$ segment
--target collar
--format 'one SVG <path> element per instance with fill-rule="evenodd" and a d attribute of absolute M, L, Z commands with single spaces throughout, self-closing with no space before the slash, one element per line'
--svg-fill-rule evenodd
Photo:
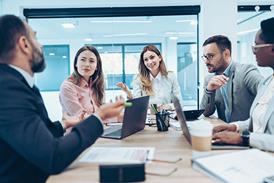
<path fill-rule="evenodd" d="M 155 78 L 150 72 L 150 78 L 153 79 L 161 78 L 162 75 L 160 71 L 159 72 L 156 76 Z"/>
<path fill-rule="evenodd" d="M 231 71 L 232 65 L 232 61 L 230 61 L 230 63 L 223 73 L 225 76 L 230 77 L 232 73 L 232 69 Z"/>
<path fill-rule="evenodd" d="M 89 87 L 89 83 L 83 78 L 81 78 L 80 81 L 80 87 L 87 88 L 85 87 Z"/>
<path fill-rule="evenodd" d="M 16 66 L 9 64 L 7 65 L 18 71 L 24 78 L 27 82 L 30 87 L 32 88 L 34 85 L 34 77 L 29 74 L 29 73 L 22 69 Z"/>

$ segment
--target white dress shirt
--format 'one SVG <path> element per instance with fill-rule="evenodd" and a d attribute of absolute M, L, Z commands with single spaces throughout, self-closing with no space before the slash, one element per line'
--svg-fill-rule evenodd
<path fill-rule="evenodd" d="M 34 85 L 34 77 L 29 74 L 29 73 L 22 69 L 16 66 L 9 64 L 9 66 L 18 71 L 24 78 L 27 82 L 30 87 L 32 88 Z"/>
<path fill-rule="evenodd" d="M 272 99 L 274 92 L 274 80 L 272 76 L 272 79 L 264 93 L 258 101 L 255 107 L 254 108 L 253 112 L 251 115 L 253 123 L 253 132 L 258 133 L 264 133 L 264 126 L 263 119 L 268 108 L 270 100 Z"/>
<path fill-rule="evenodd" d="M 180 91 L 180 87 L 179 87 L 177 79 L 174 73 L 170 72 L 169 71 L 167 77 L 162 75 L 159 71 L 158 76 L 154 77 L 150 74 L 150 78 L 152 82 L 152 90 L 153 88 L 154 95 L 150 96 L 149 104 L 159 104 L 157 105 L 173 103 L 172 102 L 172 97 L 173 95 L 177 97 L 180 101 L 182 101 Z M 140 77 L 136 76 L 133 81 L 133 97 L 139 97 L 149 95 L 142 88 Z"/>

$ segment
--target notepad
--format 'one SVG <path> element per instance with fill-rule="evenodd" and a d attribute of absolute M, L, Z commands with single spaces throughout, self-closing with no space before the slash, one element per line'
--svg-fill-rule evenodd
<path fill-rule="evenodd" d="M 249 150 L 244 150 L 236 152 L 229 153 L 209 156 L 205 157 L 201 157 L 192 159 L 192 167 L 206 174 L 215 179 L 217 179 L 222 182 L 232 183 L 239 182 L 257 183 L 262 182 L 263 178 L 274 174 L 274 156 L 264 152 L 257 149 L 251 149 Z"/>

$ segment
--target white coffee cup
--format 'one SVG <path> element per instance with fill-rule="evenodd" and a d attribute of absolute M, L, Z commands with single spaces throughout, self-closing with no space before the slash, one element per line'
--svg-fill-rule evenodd
<path fill-rule="evenodd" d="M 213 125 L 209 122 L 205 120 L 200 120 L 196 122 L 192 122 L 194 123 L 190 125 L 190 130 L 191 136 L 192 148 L 193 150 L 202 151 L 207 151 L 211 150 L 211 145 L 212 135 Z"/>

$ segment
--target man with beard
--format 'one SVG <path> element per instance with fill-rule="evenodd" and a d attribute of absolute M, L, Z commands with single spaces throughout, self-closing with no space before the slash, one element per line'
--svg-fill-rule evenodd
<path fill-rule="evenodd" d="M 228 123 L 232 121 L 245 120 L 249 117 L 249 113 L 251 105 L 257 93 L 258 85 L 263 78 L 260 74 L 258 70 L 254 65 L 237 63 L 232 61 L 231 56 L 231 43 L 229 39 L 225 36 L 220 35 L 216 35 L 207 39 L 203 44 L 203 54 L 202 58 L 207 66 L 209 73 L 215 73 L 210 75 L 205 78 L 204 87 L 205 90 L 201 105 L 201 108 L 205 108 L 204 116 L 208 116 L 212 115 L 217 108 L 217 113 L 219 118 Z"/>
<path fill-rule="evenodd" d="M 35 32 L 24 22 L 17 17 L 12 15 L 5 15 L 0 18 L 0 112 L 0 182 L 10 182 L 14 183 L 21 182 L 45 182 L 48 176 L 53 174 L 57 174 L 64 170 L 78 155 L 95 142 L 98 137 L 103 133 L 103 126 L 101 121 L 118 115 L 124 107 L 124 101 L 118 101 L 115 103 L 101 106 L 93 115 L 80 122 L 76 120 L 69 120 L 63 125 L 58 121 L 53 123 L 49 118 L 38 88 L 34 84 L 34 73 L 43 71 L 45 67 L 45 63 L 40 45 L 35 38 Z M 69 127 L 73 127 L 72 132 L 63 137 L 64 130 Z"/>

